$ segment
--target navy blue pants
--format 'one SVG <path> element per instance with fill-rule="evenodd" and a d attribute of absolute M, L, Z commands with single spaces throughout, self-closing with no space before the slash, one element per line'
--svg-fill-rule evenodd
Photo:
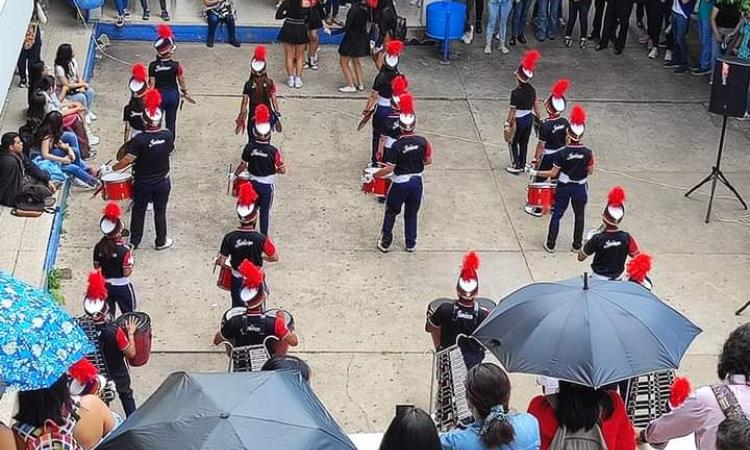
<path fill-rule="evenodd" d="M 133 392 L 131 386 L 131 381 L 128 373 L 126 372 L 123 374 L 110 374 L 115 384 L 116 390 L 126 416 L 130 416 L 136 409 L 136 404 L 133 396 Z"/>
<path fill-rule="evenodd" d="M 262 183 L 255 181 L 251 181 L 252 184 L 258 196 L 260 223 L 260 232 L 268 237 L 269 234 L 271 211 L 274 195 L 274 185 Z"/>
<path fill-rule="evenodd" d="M 162 245 L 166 242 L 167 232 L 166 210 L 171 188 L 171 183 L 168 177 L 154 183 L 140 183 L 136 180 L 133 186 L 133 204 L 131 212 L 130 232 L 131 230 L 130 243 L 135 246 L 138 246 L 142 240 L 145 217 L 147 206 L 149 202 L 153 202 L 153 209 L 155 229 L 156 234 L 155 245 L 158 246 Z"/>
<path fill-rule="evenodd" d="M 588 198 L 588 188 L 587 184 L 568 183 L 557 183 L 555 198 L 555 203 L 550 222 L 547 239 L 547 246 L 554 249 L 559 231 L 559 223 L 570 203 L 572 205 L 575 217 L 574 222 L 573 247 L 577 249 L 581 249 L 585 215 L 585 208 Z"/>
<path fill-rule="evenodd" d="M 382 132 L 386 126 L 386 120 L 392 111 L 392 107 L 377 105 L 372 118 L 372 146 L 371 161 L 373 165 L 377 164 L 377 152 Z"/>
<path fill-rule="evenodd" d="M 160 90 L 160 92 L 162 99 L 161 107 L 165 118 L 165 125 L 167 129 L 171 130 L 176 139 L 176 123 L 177 113 L 181 99 L 179 91 L 176 87 L 172 89 L 168 89 Z"/>
<path fill-rule="evenodd" d="M 523 169 L 526 163 L 528 144 L 533 126 L 533 114 L 528 114 L 525 116 L 516 118 L 516 131 L 513 139 L 510 144 L 510 155 L 511 165 L 518 169 Z"/>
<path fill-rule="evenodd" d="M 386 198 L 386 204 L 384 220 L 381 233 L 382 242 L 385 247 L 389 247 L 393 239 L 392 231 L 395 223 L 396 217 L 401 213 L 402 205 L 404 209 L 405 244 L 407 248 L 415 247 L 417 238 L 417 216 L 421 203 L 423 189 L 422 178 L 418 176 L 414 176 L 408 182 L 402 183 L 392 183 Z"/>
<path fill-rule="evenodd" d="M 108 295 L 107 301 L 110 313 L 114 318 L 118 315 L 116 309 L 119 305 L 120 313 L 121 314 L 132 312 L 137 309 L 137 301 L 134 289 L 131 282 L 126 285 L 114 285 L 106 283 Z"/>
<path fill-rule="evenodd" d="M 538 171 L 546 171 L 552 169 L 554 162 L 555 157 L 555 153 L 551 154 L 543 154 L 537 168 Z M 547 178 L 538 176 L 534 178 L 534 182 L 543 182 L 547 180 Z"/>

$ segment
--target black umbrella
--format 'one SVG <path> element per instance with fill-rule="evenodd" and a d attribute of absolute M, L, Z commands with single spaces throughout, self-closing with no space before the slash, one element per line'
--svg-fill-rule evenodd
<path fill-rule="evenodd" d="M 615 382 L 661 370 L 676 369 L 689 345 L 702 330 L 640 285 L 632 282 L 608 281 L 588 279 L 584 276 L 557 282 L 535 283 L 522 288 L 503 298 L 473 335 L 494 354 L 508 371 L 548 376 L 597 388 Z"/>
<path fill-rule="evenodd" d="M 191 373 L 179 372 L 171 374 L 149 399 L 102 443 L 97 450 L 289 450 L 333 450 L 356 449 L 297 371 L 266 371 L 245 373 Z"/>

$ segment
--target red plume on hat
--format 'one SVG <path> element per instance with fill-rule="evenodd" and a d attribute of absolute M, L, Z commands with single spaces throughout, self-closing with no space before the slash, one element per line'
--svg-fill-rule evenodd
<path fill-rule="evenodd" d="M 82 384 L 87 384 L 96 377 L 98 373 L 97 368 L 85 357 L 69 367 L 68 373 L 71 378 Z"/>
<path fill-rule="evenodd" d="M 399 75 L 393 78 L 391 83 L 392 93 L 395 96 L 400 96 L 407 92 L 408 86 L 408 82 L 407 78 L 403 75 Z"/>
<path fill-rule="evenodd" d="M 253 59 L 265 61 L 266 59 L 266 47 L 263 45 L 258 45 L 255 49 Z"/>
<path fill-rule="evenodd" d="M 611 206 L 620 206 L 624 204 L 626 196 L 624 189 L 620 186 L 614 186 L 610 191 L 608 195 L 608 204 Z"/>
<path fill-rule="evenodd" d="M 577 125 L 585 125 L 587 118 L 586 112 L 582 106 L 578 105 L 574 105 L 571 111 L 570 118 L 570 123 Z"/>
<path fill-rule="evenodd" d="M 103 214 L 106 219 L 112 222 L 120 221 L 122 215 L 122 211 L 120 206 L 114 202 L 110 202 L 103 208 Z"/>
<path fill-rule="evenodd" d="M 378 0 L 367 0 L 367 3 L 369 7 L 373 9 L 377 8 L 378 4 Z"/>
<path fill-rule="evenodd" d="M 561 79 L 556 81 L 553 85 L 551 89 L 551 93 L 553 97 L 560 98 L 564 97 L 571 84 L 570 80 L 566 79 Z"/>
<path fill-rule="evenodd" d="M 238 206 L 249 207 L 255 203 L 258 197 L 256 192 L 251 183 L 245 183 L 240 186 L 238 194 L 238 198 L 237 202 Z"/>
<path fill-rule="evenodd" d="M 521 65 L 526 71 L 533 72 L 535 68 L 536 64 L 539 59 L 541 55 L 539 51 L 535 49 L 533 49 L 524 53 L 521 61 Z"/>
<path fill-rule="evenodd" d="M 400 111 L 401 115 L 415 115 L 413 98 L 411 94 L 406 93 L 400 97 Z"/>
<path fill-rule="evenodd" d="M 678 407 L 684 403 L 689 396 L 692 389 L 690 381 L 687 377 L 676 377 L 670 389 L 670 394 L 669 401 L 670 405 L 674 408 Z"/>
<path fill-rule="evenodd" d="M 86 297 L 88 299 L 104 300 L 107 298 L 108 294 L 106 286 L 106 281 L 104 277 L 101 272 L 98 270 L 90 273 L 88 277 L 88 283 Z"/>
<path fill-rule="evenodd" d="M 394 39 L 387 44 L 386 49 L 386 53 L 389 55 L 393 55 L 397 56 L 401 55 L 402 52 L 404 47 L 404 43 L 402 41 L 396 40 Z"/>
<path fill-rule="evenodd" d="M 638 283 L 642 283 L 646 278 L 652 267 L 652 257 L 648 254 L 644 253 L 640 253 L 629 261 L 627 265 L 627 271 L 629 279 Z"/>
<path fill-rule="evenodd" d="M 158 37 L 162 39 L 166 39 L 173 38 L 173 33 L 172 28 L 165 24 L 161 24 L 157 26 L 157 33 Z"/>
<path fill-rule="evenodd" d="M 478 269 L 480 264 L 480 259 L 475 251 L 469 251 L 464 257 L 460 277 L 466 280 L 476 278 Z"/>
<path fill-rule="evenodd" d="M 140 82 L 146 82 L 148 75 L 147 69 L 145 65 L 140 63 L 137 63 L 132 66 L 131 71 L 132 78 Z"/>
<path fill-rule="evenodd" d="M 473 299 L 478 291 L 479 283 L 477 271 L 479 267 L 480 261 L 476 252 L 472 250 L 466 253 L 463 259 L 461 271 L 457 283 L 457 291 L 460 297 L 466 299 Z"/>
<path fill-rule="evenodd" d="M 264 274 L 261 269 L 256 266 L 251 262 L 249 260 L 245 259 L 239 266 L 238 270 L 244 278 L 244 286 L 251 288 L 258 288 L 263 283 Z"/>
<path fill-rule="evenodd" d="M 256 107 L 254 115 L 254 120 L 256 124 L 261 123 L 270 123 L 270 111 L 266 105 L 261 103 Z"/>
<path fill-rule="evenodd" d="M 149 116 L 153 117 L 157 115 L 157 111 L 160 110 L 162 99 L 161 95 L 158 90 L 152 88 L 148 89 L 144 96 L 144 108 Z"/>

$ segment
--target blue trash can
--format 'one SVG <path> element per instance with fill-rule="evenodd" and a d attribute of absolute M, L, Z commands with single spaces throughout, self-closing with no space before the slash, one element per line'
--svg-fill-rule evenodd
<path fill-rule="evenodd" d="M 446 1 L 438 1 L 428 5 L 426 9 L 426 35 L 433 39 L 444 41 L 455 40 L 459 39 L 463 36 L 466 11 L 466 5 L 460 2 Z"/>

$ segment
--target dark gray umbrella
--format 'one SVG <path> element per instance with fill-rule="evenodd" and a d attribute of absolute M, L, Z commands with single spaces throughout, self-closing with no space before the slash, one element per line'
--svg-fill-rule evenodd
<path fill-rule="evenodd" d="M 152 396 L 99 446 L 96 450 L 270 450 L 335 450 L 356 449 L 297 371 L 265 371 L 261 372 L 216 374 L 179 372 L 171 374 Z"/>
<path fill-rule="evenodd" d="M 508 371 L 547 376 L 598 388 L 614 382 L 657 371 L 677 368 L 689 345 L 702 330 L 640 285 L 632 282 L 607 281 L 578 277 L 562 281 L 537 283 L 522 288 L 503 298 L 473 335 L 494 354 Z"/>

